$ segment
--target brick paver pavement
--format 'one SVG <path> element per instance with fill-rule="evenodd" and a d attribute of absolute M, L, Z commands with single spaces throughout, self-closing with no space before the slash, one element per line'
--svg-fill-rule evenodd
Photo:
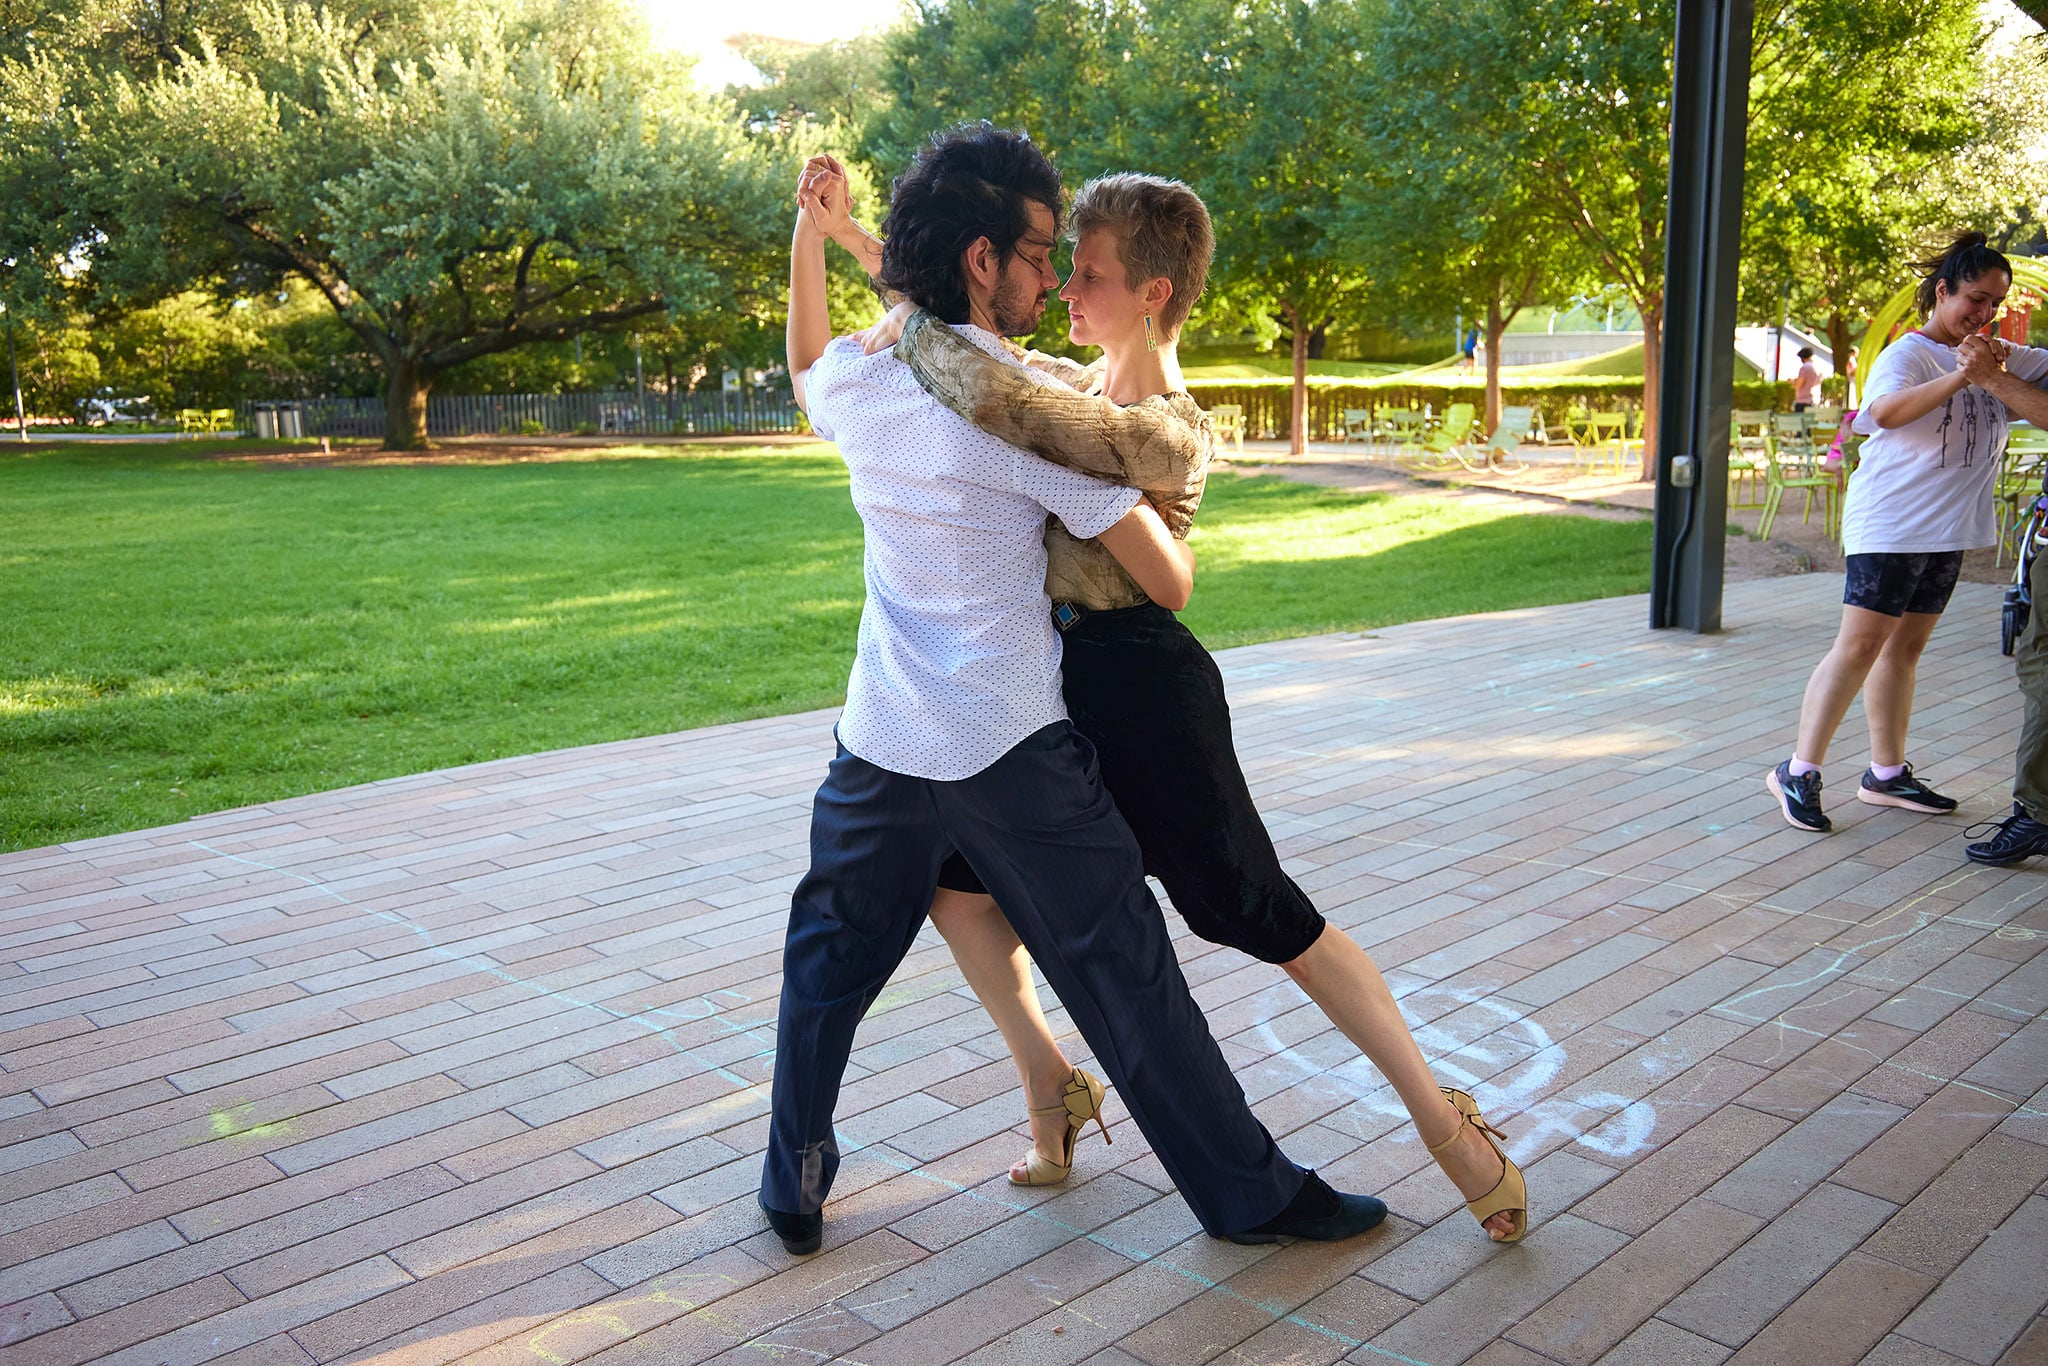
<path fill-rule="evenodd" d="M 1111 1148 L 1089 1139 L 1068 1187 L 1026 1192 L 1002 1179 L 1023 1144 L 1022 1101 L 997 1036 L 929 931 L 862 1027 L 840 1114 L 846 1155 L 821 1256 L 787 1258 L 754 1209 L 785 902 L 804 861 L 807 804 L 830 750 L 830 714 L 815 713 L 478 765 L 0 859 L 0 1363 L 850 1361 L 1612 1363 L 2041 1361 L 2048 1358 L 2048 1032 L 2043 869 L 1979 870 L 1961 859 L 1962 819 L 1921 818 L 1848 801 L 1864 757 L 1855 713 L 1831 765 L 1834 836 L 1789 830 L 1760 787 L 1838 612 L 1833 579 L 1735 584 L 1724 636 L 1652 635 L 1634 598 L 1255 646 L 1223 655 L 1247 771 L 1293 873 L 1383 964 L 1442 1077 L 1474 1089 L 1530 1175 L 1535 1229 L 1519 1248 L 1492 1248 L 1439 1179 L 1382 1082 L 1279 971 L 1175 932 L 1189 978 L 1259 1112 L 1294 1156 L 1347 1187 L 1384 1192 L 1394 1216 L 1349 1245 L 1244 1248 L 1205 1239 L 1126 1117 Z M 1964 585 L 1920 672 L 1915 759 L 1976 820 L 2004 810 L 2018 711 L 1990 587 Z"/>

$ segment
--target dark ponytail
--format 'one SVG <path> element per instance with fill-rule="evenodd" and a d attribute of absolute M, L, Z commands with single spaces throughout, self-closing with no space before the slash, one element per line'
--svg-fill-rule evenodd
<path fill-rule="evenodd" d="M 1985 233 L 1972 231 L 1960 234 L 1937 256 L 1911 264 L 1923 276 L 1914 300 L 1923 319 L 1931 315 L 1937 302 L 1936 286 L 1944 283 L 1952 296 L 1965 283 L 1975 280 L 1992 270 L 2003 271 L 2010 280 L 2012 273 L 2011 263 L 2004 255 L 1989 246 Z"/>

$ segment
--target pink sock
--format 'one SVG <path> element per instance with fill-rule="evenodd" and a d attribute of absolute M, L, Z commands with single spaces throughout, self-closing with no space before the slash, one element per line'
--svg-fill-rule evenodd
<path fill-rule="evenodd" d="M 1793 777 L 1803 776 L 1808 773 L 1819 772 L 1821 766 L 1801 760 L 1795 755 L 1789 762 L 1789 774 Z"/>
<path fill-rule="evenodd" d="M 1871 771 L 1873 775 L 1882 781 L 1889 781 L 1897 778 L 1902 775 L 1905 770 L 1906 765 L 1902 763 L 1898 765 L 1871 765 Z"/>

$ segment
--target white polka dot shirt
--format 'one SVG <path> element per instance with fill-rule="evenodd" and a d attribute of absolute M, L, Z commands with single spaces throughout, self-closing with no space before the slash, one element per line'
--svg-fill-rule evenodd
<path fill-rule="evenodd" d="M 951 781 L 977 774 L 1030 734 L 1067 716 L 1060 690 L 1060 642 L 1049 616 L 1043 534 L 1048 511 L 1078 537 L 1093 537 L 1117 523 L 1139 499 L 1139 492 L 1069 471 L 986 434 L 929 396 L 890 351 L 864 357 L 857 339 L 834 340 L 808 375 L 809 416 L 818 434 L 837 443 L 849 469 L 852 499 L 864 523 L 866 599 L 838 737 L 847 750 L 878 767 L 915 777 Z M 1015 365 L 997 337 L 970 326 L 959 326 L 962 337 Z"/>

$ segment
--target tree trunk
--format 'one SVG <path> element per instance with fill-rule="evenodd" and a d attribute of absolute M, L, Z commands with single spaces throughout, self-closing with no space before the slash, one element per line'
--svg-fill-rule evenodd
<path fill-rule="evenodd" d="M 433 377 L 424 372 L 416 361 L 401 358 L 388 361 L 386 368 L 386 431 L 383 449 L 398 451 L 423 451 L 430 448 L 427 426 L 427 401 Z"/>
<path fill-rule="evenodd" d="M 1502 402 L 1500 378 L 1501 366 L 1501 341 L 1507 321 L 1502 311 L 1497 290 L 1488 298 L 1486 322 L 1486 365 L 1484 411 L 1484 430 L 1489 436 L 1501 423 Z M 1489 447 L 1488 458 L 1492 462 L 1492 451 Z"/>
<path fill-rule="evenodd" d="M 1657 465 L 1657 438 L 1661 399 L 1662 308 L 1660 300 L 1641 307 L 1644 338 L 1644 384 L 1643 391 L 1641 480 L 1654 482 Z"/>
<path fill-rule="evenodd" d="M 1307 447 L 1307 406 L 1306 379 L 1308 356 L 1309 334 L 1299 310 L 1293 304 L 1284 304 L 1283 308 L 1291 328 L 1291 339 L 1293 383 L 1291 401 L 1290 452 L 1295 455 L 1305 455 Z"/>

